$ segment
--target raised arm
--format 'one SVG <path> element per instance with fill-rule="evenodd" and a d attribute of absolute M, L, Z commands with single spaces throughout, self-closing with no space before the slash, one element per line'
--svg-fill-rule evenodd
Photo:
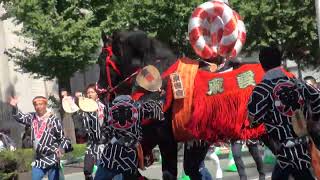
<path fill-rule="evenodd" d="M 12 114 L 15 120 L 19 122 L 20 123 L 31 126 L 32 120 L 34 115 L 31 113 L 26 113 L 26 114 L 21 112 L 18 108 L 17 105 L 18 101 L 17 97 L 10 97 L 9 103 L 12 107 Z"/>

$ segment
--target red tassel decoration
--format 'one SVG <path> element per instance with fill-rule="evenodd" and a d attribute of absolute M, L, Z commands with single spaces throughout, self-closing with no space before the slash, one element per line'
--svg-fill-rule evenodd
<path fill-rule="evenodd" d="M 231 139 L 247 139 L 256 138 L 266 132 L 263 125 L 253 129 L 248 128 L 249 124 L 247 108 L 247 104 L 253 88 L 254 86 L 251 85 L 243 89 L 239 88 L 237 77 L 240 74 L 249 71 L 253 72 L 256 83 L 260 82 L 263 76 L 264 72 L 259 64 L 253 64 L 249 65 L 244 65 L 237 69 L 236 70 L 224 73 L 211 73 L 199 70 L 195 79 L 193 109 L 192 119 L 191 120 L 187 127 L 191 134 L 197 138 L 207 140 L 211 142 L 223 141 Z M 209 87 L 208 82 L 216 78 L 223 78 L 223 92 L 212 95 L 207 94 Z"/>

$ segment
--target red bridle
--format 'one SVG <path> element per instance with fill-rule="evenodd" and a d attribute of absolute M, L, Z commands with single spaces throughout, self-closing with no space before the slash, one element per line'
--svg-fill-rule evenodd
<path fill-rule="evenodd" d="M 110 45 L 109 46 L 103 47 L 101 51 L 106 53 L 107 54 L 105 59 L 106 77 L 107 77 L 106 82 L 108 86 L 108 89 L 100 88 L 96 82 L 96 89 L 99 94 L 103 94 L 106 93 L 107 95 L 108 100 L 112 91 L 109 90 L 113 89 L 113 86 L 111 78 L 110 67 L 111 66 L 116 73 L 120 76 L 121 74 L 119 69 L 115 63 L 115 62 L 111 60 L 112 54 L 113 56 L 112 47 Z"/>
<path fill-rule="evenodd" d="M 110 65 L 113 69 L 117 74 L 117 75 L 121 76 L 121 72 L 120 71 L 116 65 L 114 61 L 111 60 L 112 54 L 113 56 L 112 47 L 110 46 L 106 46 L 108 47 L 104 47 L 103 46 L 102 51 L 106 51 L 107 55 L 105 61 L 106 67 L 107 83 L 111 89 L 112 88 L 113 88 L 112 82 L 111 80 L 110 67 Z"/>
<path fill-rule="evenodd" d="M 113 56 L 112 48 L 111 46 L 107 46 L 102 48 L 102 51 L 105 51 L 107 54 L 105 61 L 107 81 L 108 87 L 107 89 L 103 89 L 98 86 L 98 84 L 96 84 L 96 89 L 99 94 L 103 94 L 105 93 L 107 94 L 107 98 L 110 99 L 111 93 L 115 93 L 115 91 L 119 86 L 133 78 L 138 73 L 140 69 L 139 69 L 126 78 L 122 81 L 117 84 L 118 85 L 113 86 L 111 78 L 110 67 L 111 66 L 113 70 L 117 73 L 117 75 L 121 76 L 121 73 L 115 62 L 111 60 L 112 54 Z"/>

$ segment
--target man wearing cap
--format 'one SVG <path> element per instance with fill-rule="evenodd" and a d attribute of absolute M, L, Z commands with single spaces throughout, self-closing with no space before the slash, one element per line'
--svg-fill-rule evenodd
<path fill-rule="evenodd" d="M 41 180 L 48 172 L 48 180 L 59 180 L 59 163 L 61 157 L 64 152 L 72 151 L 70 140 L 65 138 L 61 122 L 53 113 L 47 110 L 47 98 L 40 96 L 36 96 L 32 102 L 34 106 L 35 112 L 27 113 L 23 113 L 17 108 L 18 101 L 16 97 L 11 97 L 9 103 L 13 108 L 12 112 L 14 119 L 20 123 L 31 126 L 31 134 L 32 138 L 33 146 L 35 153 L 34 161 L 32 163 L 32 180 Z"/>

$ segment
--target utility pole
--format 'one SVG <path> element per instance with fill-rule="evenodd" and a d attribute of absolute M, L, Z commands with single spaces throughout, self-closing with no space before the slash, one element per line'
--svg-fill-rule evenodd
<path fill-rule="evenodd" d="M 320 0 L 315 0 L 316 17 L 317 23 L 318 36 L 319 46 L 320 48 Z"/>

